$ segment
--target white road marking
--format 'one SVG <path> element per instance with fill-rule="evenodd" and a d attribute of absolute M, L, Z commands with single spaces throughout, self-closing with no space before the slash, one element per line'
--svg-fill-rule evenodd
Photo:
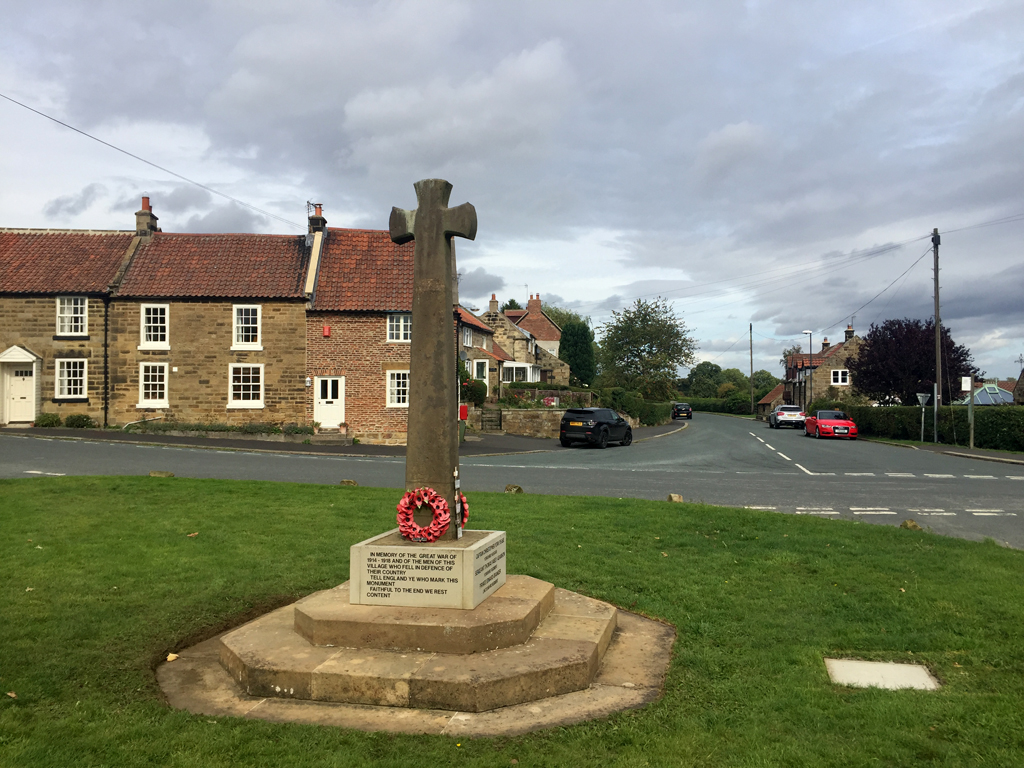
<path fill-rule="evenodd" d="M 29 474 L 51 476 L 65 476 L 65 473 L 61 473 L 47 472 L 36 470 L 27 470 L 23 473 Z"/>
<path fill-rule="evenodd" d="M 1007 476 L 1006 475 L 1007 479 L 1016 480 L 1024 480 L 1024 476 Z"/>
<path fill-rule="evenodd" d="M 756 433 L 750 432 L 749 433 L 750 435 L 756 437 L 758 437 L 754 434 Z"/>
<path fill-rule="evenodd" d="M 769 511 L 773 511 L 778 508 L 774 506 L 746 506 L 745 509 L 756 510 Z"/>
<path fill-rule="evenodd" d="M 795 514 L 799 515 L 806 514 L 829 515 L 838 515 L 839 513 L 831 508 L 797 508 Z"/>
<path fill-rule="evenodd" d="M 914 473 L 884 473 L 890 477 L 915 477 Z"/>
<path fill-rule="evenodd" d="M 937 511 L 939 512 L 922 512 L 918 514 L 928 516 L 956 516 L 956 512 Z"/>
<path fill-rule="evenodd" d="M 761 442 L 764 443 L 766 442 L 762 439 L 763 438 L 758 437 L 756 439 Z"/>
<path fill-rule="evenodd" d="M 39 474 L 39 475 L 43 474 L 42 471 L 34 470 L 27 470 L 23 473 L 30 474 Z"/>
<path fill-rule="evenodd" d="M 1016 516 L 1016 513 L 1009 513 L 1001 511 L 989 511 L 985 512 L 975 511 L 971 513 L 975 516 Z"/>
<path fill-rule="evenodd" d="M 868 511 L 854 511 L 853 514 L 856 515 L 896 515 L 897 513 L 892 511 L 874 510 Z"/>
<path fill-rule="evenodd" d="M 814 475 L 817 474 L 808 470 L 800 464 L 795 462 L 795 466 L 799 468 L 804 472 L 809 475 Z"/>
<path fill-rule="evenodd" d="M 854 507 L 850 507 L 850 511 L 859 511 L 863 512 L 878 511 L 889 511 L 889 508 L 872 508 Z"/>
<path fill-rule="evenodd" d="M 1006 510 L 994 508 L 968 508 L 964 511 L 972 513 L 1000 513 Z"/>
<path fill-rule="evenodd" d="M 951 474 L 933 474 L 925 473 L 924 477 L 935 478 L 954 478 L 955 476 Z"/>
<path fill-rule="evenodd" d="M 989 475 L 964 475 L 965 478 L 974 479 L 996 479 L 995 476 Z"/>
<path fill-rule="evenodd" d="M 765 443 L 766 447 L 770 449 L 771 450 L 775 451 L 776 449 L 769 444 Z"/>
<path fill-rule="evenodd" d="M 941 508 L 908 508 L 908 512 L 925 513 L 942 513 L 946 511 Z M 955 514 L 954 512 L 949 514 Z"/>
<path fill-rule="evenodd" d="M 791 461 L 791 459 L 787 456 L 783 454 L 780 452 L 778 452 L 778 455 L 788 461 Z"/>
<path fill-rule="evenodd" d="M 876 474 L 872 472 L 859 472 L 855 473 L 851 472 L 846 472 L 848 473 L 843 473 L 847 476 L 873 476 Z"/>

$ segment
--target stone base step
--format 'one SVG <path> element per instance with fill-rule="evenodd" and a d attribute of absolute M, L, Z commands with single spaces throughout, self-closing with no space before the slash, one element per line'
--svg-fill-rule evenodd
<path fill-rule="evenodd" d="M 429 651 L 340 648 L 313 645 L 295 630 L 296 605 L 286 606 L 222 636 L 219 651 L 221 663 L 246 694 L 252 696 L 416 708 L 480 712 L 586 689 L 592 682 L 617 625 L 617 609 L 612 605 L 556 588 L 553 607 L 527 641 L 515 646 L 469 654 L 438 653 Z"/>

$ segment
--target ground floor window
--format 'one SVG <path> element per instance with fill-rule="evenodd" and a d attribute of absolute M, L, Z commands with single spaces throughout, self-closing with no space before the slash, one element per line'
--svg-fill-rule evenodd
<path fill-rule="evenodd" d="M 68 398 L 87 398 L 87 360 L 81 359 L 58 359 L 56 363 L 57 367 L 56 388 L 55 395 L 57 399 Z"/>
<path fill-rule="evenodd" d="M 387 388 L 387 407 L 408 407 L 409 397 L 409 371 L 394 371 L 388 371 Z"/>
<path fill-rule="evenodd" d="M 164 408 L 169 407 L 167 389 L 167 363 L 141 363 L 139 379 L 139 408 Z"/>
<path fill-rule="evenodd" d="M 264 365 L 230 365 L 230 391 L 228 408 L 264 408 Z"/>

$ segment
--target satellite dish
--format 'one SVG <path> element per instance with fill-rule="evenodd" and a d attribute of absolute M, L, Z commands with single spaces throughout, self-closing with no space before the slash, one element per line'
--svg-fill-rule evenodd
<path fill-rule="evenodd" d="M 464 350 L 459 352 L 459 359 L 463 361 L 465 361 L 469 358 L 467 354 Z"/>

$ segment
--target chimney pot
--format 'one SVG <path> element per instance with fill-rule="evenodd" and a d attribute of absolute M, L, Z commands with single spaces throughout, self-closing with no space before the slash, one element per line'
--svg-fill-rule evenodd
<path fill-rule="evenodd" d="M 153 214 L 149 196 L 143 196 L 141 200 L 141 206 L 140 210 L 136 212 L 136 234 L 139 236 L 148 237 L 154 232 L 159 232 L 160 230 L 157 225 L 158 218 Z"/>
<path fill-rule="evenodd" d="M 150 211 L 152 210 L 150 202 L 150 198 L 147 196 L 143 196 L 142 199 L 141 209 L 145 211 Z"/>

